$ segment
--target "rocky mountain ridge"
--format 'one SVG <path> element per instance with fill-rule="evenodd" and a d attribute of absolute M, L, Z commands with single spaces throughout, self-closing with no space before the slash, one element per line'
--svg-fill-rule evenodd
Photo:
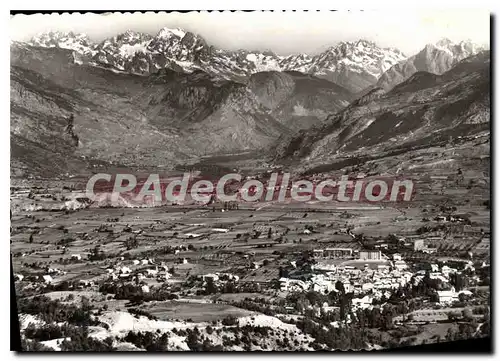
<path fill-rule="evenodd" d="M 208 44 L 201 36 L 179 29 L 163 28 L 154 36 L 129 30 L 124 33 L 100 42 L 92 43 L 86 35 L 70 33 L 52 32 L 35 36 L 29 43 L 34 46 L 51 47 L 58 47 L 75 51 L 75 62 L 108 67 L 117 71 L 123 71 L 141 75 L 153 73 L 164 67 L 186 72 L 191 72 L 198 69 L 223 79 L 243 82 L 252 74 L 264 71 L 296 71 L 332 81 L 354 92 L 358 92 L 370 85 L 374 84 L 381 75 L 392 66 L 407 58 L 402 52 L 393 48 L 380 48 L 373 42 L 364 40 L 341 42 L 316 55 L 301 54 L 282 56 L 270 52 L 250 51 L 245 50 L 231 51 L 216 48 Z"/>

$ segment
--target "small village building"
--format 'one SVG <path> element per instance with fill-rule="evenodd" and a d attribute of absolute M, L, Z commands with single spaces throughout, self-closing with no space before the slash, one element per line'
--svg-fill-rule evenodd
<path fill-rule="evenodd" d="M 120 268 L 121 275 L 122 274 L 129 274 L 133 271 L 128 267 L 124 266 Z"/>
<path fill-rule="evenodd" d="M 359 259 L 362 260 L 382 260 L 381 251 L 360 251 L 359 254 Z"/>
<path fill-rule="evenodd" d="M 401 260 L 394 262 L 394 267 L 399 271 L 400 271 L 404 270 L 408 268 L 408 266 L 405 261 Z"/>
<path fill-rule="evenodd" d="M 450 304 L 456 301 L 458 301 L 458 294 L 453 290 L 447 290 L 443 291 L 437 291 L 439 300 L 439 303 L 443 305 Z"/>
<path fill-rule="evenodd" d="M 372 290 L 374 286 L 374 284 L 370 282 L 368 282 L 363 284 L 362 285 L 362 290 L 363 292 L 367 292 Z"/>
<path fill-rule="evenodd" d="M 79 286 L 83 288 L 85 288 L 90 287 L 94 285 L 94 282 L 90 280 L 80 280 L 79 282 Z"/>
<path fill-rule="evenodd" d="M 424 249 L 425 248 L 425 244 L 423 239 L 415 239 L 413 243 L 413 247 L 414 251 L 420 251 Z"/>
<path fill-rule="evenodd" d="M 366 309 L 372 306 L 373 298 L 367 295 L 362 298 L 353 298 L 352 300 L 352 304 L 355 309 Z"/>

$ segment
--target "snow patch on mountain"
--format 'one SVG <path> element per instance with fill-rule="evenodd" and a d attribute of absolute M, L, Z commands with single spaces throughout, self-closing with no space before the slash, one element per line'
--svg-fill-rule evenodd
<path fill-rule="evenodd" d="M 138 52 L 146 53 L 147 51 L 147 46 L 149 42 L 145 42 L 143 43 L 138 43 L 133 45 L 127 44 L 122 45 L 119 49 L 120 55 L 127 57 L 130 57 L 134 55 Z"/>
<path fill-rule="evenodd" d="M 183 30 L 179 28 L 172 29 L 168 28 L 164 27 L 166 28 L 161 29 L 157 35 L 156 37 L 161 38 L 168 38 L 172 36 L 173 35 L 177 37 L 182 38 L 186 35 L 186 32 Z"/>
<path fill-rule="evenodd" d="M 75 51 L 84 54 L 88 53 L 92 48 L 92 44 L 89 38 L 84 34 L 69 32 L 50 31 L 52 32 L 41 33 L 33 37 L 29 42 L 30 45 L 44 47 L 52 47 L 66 49 Z"/>

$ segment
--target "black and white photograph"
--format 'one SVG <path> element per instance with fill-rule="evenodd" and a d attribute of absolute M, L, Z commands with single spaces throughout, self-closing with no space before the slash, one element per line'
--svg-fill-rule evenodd
<path fill-rule="evenodd" d="M 491 338 L 491 150 L 491 55 L 492 16 L 488 10 L 458 9 L 335 11 L 243 11 L 11 13 L 9 22 L 10 58 L 10 248 L 12 291 L 11 309 L 21 352 L 116 352 L 355 351 L 370 352 L 484 343 Z"/>

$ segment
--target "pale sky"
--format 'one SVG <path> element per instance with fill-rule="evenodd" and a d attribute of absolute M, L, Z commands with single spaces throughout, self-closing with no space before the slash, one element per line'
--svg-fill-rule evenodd
<path fill-rule="evenodd" d="M 173 28 L 178 27 L 201 35 L 210 45 L 229 50 L 243 49 L 252 50 L 271 50 L 278 54 L 307 53 L 314 54 L 341 41 L 364 39 L 371 40 L 383 47 L 396 47 L 408 55 L 412 55 L 421 49 L 428 43 L 433 43 L 444 37 L 457 41 L 469 39 L 480 44 L 490 44 L 490 13 L 486 10 L 461 9 L 451 10 L 406 10 L 394 11 L 287 12 L 221 12 L 159 13 L 93 14 L 13 15 L 10 21 L 10 39 L 24 42 L 40 32 L 53 31 L 71 31 L 85 33 L 93 40 L 100 40 L 131 30 L 155 34 L 163 27 Z"/>

